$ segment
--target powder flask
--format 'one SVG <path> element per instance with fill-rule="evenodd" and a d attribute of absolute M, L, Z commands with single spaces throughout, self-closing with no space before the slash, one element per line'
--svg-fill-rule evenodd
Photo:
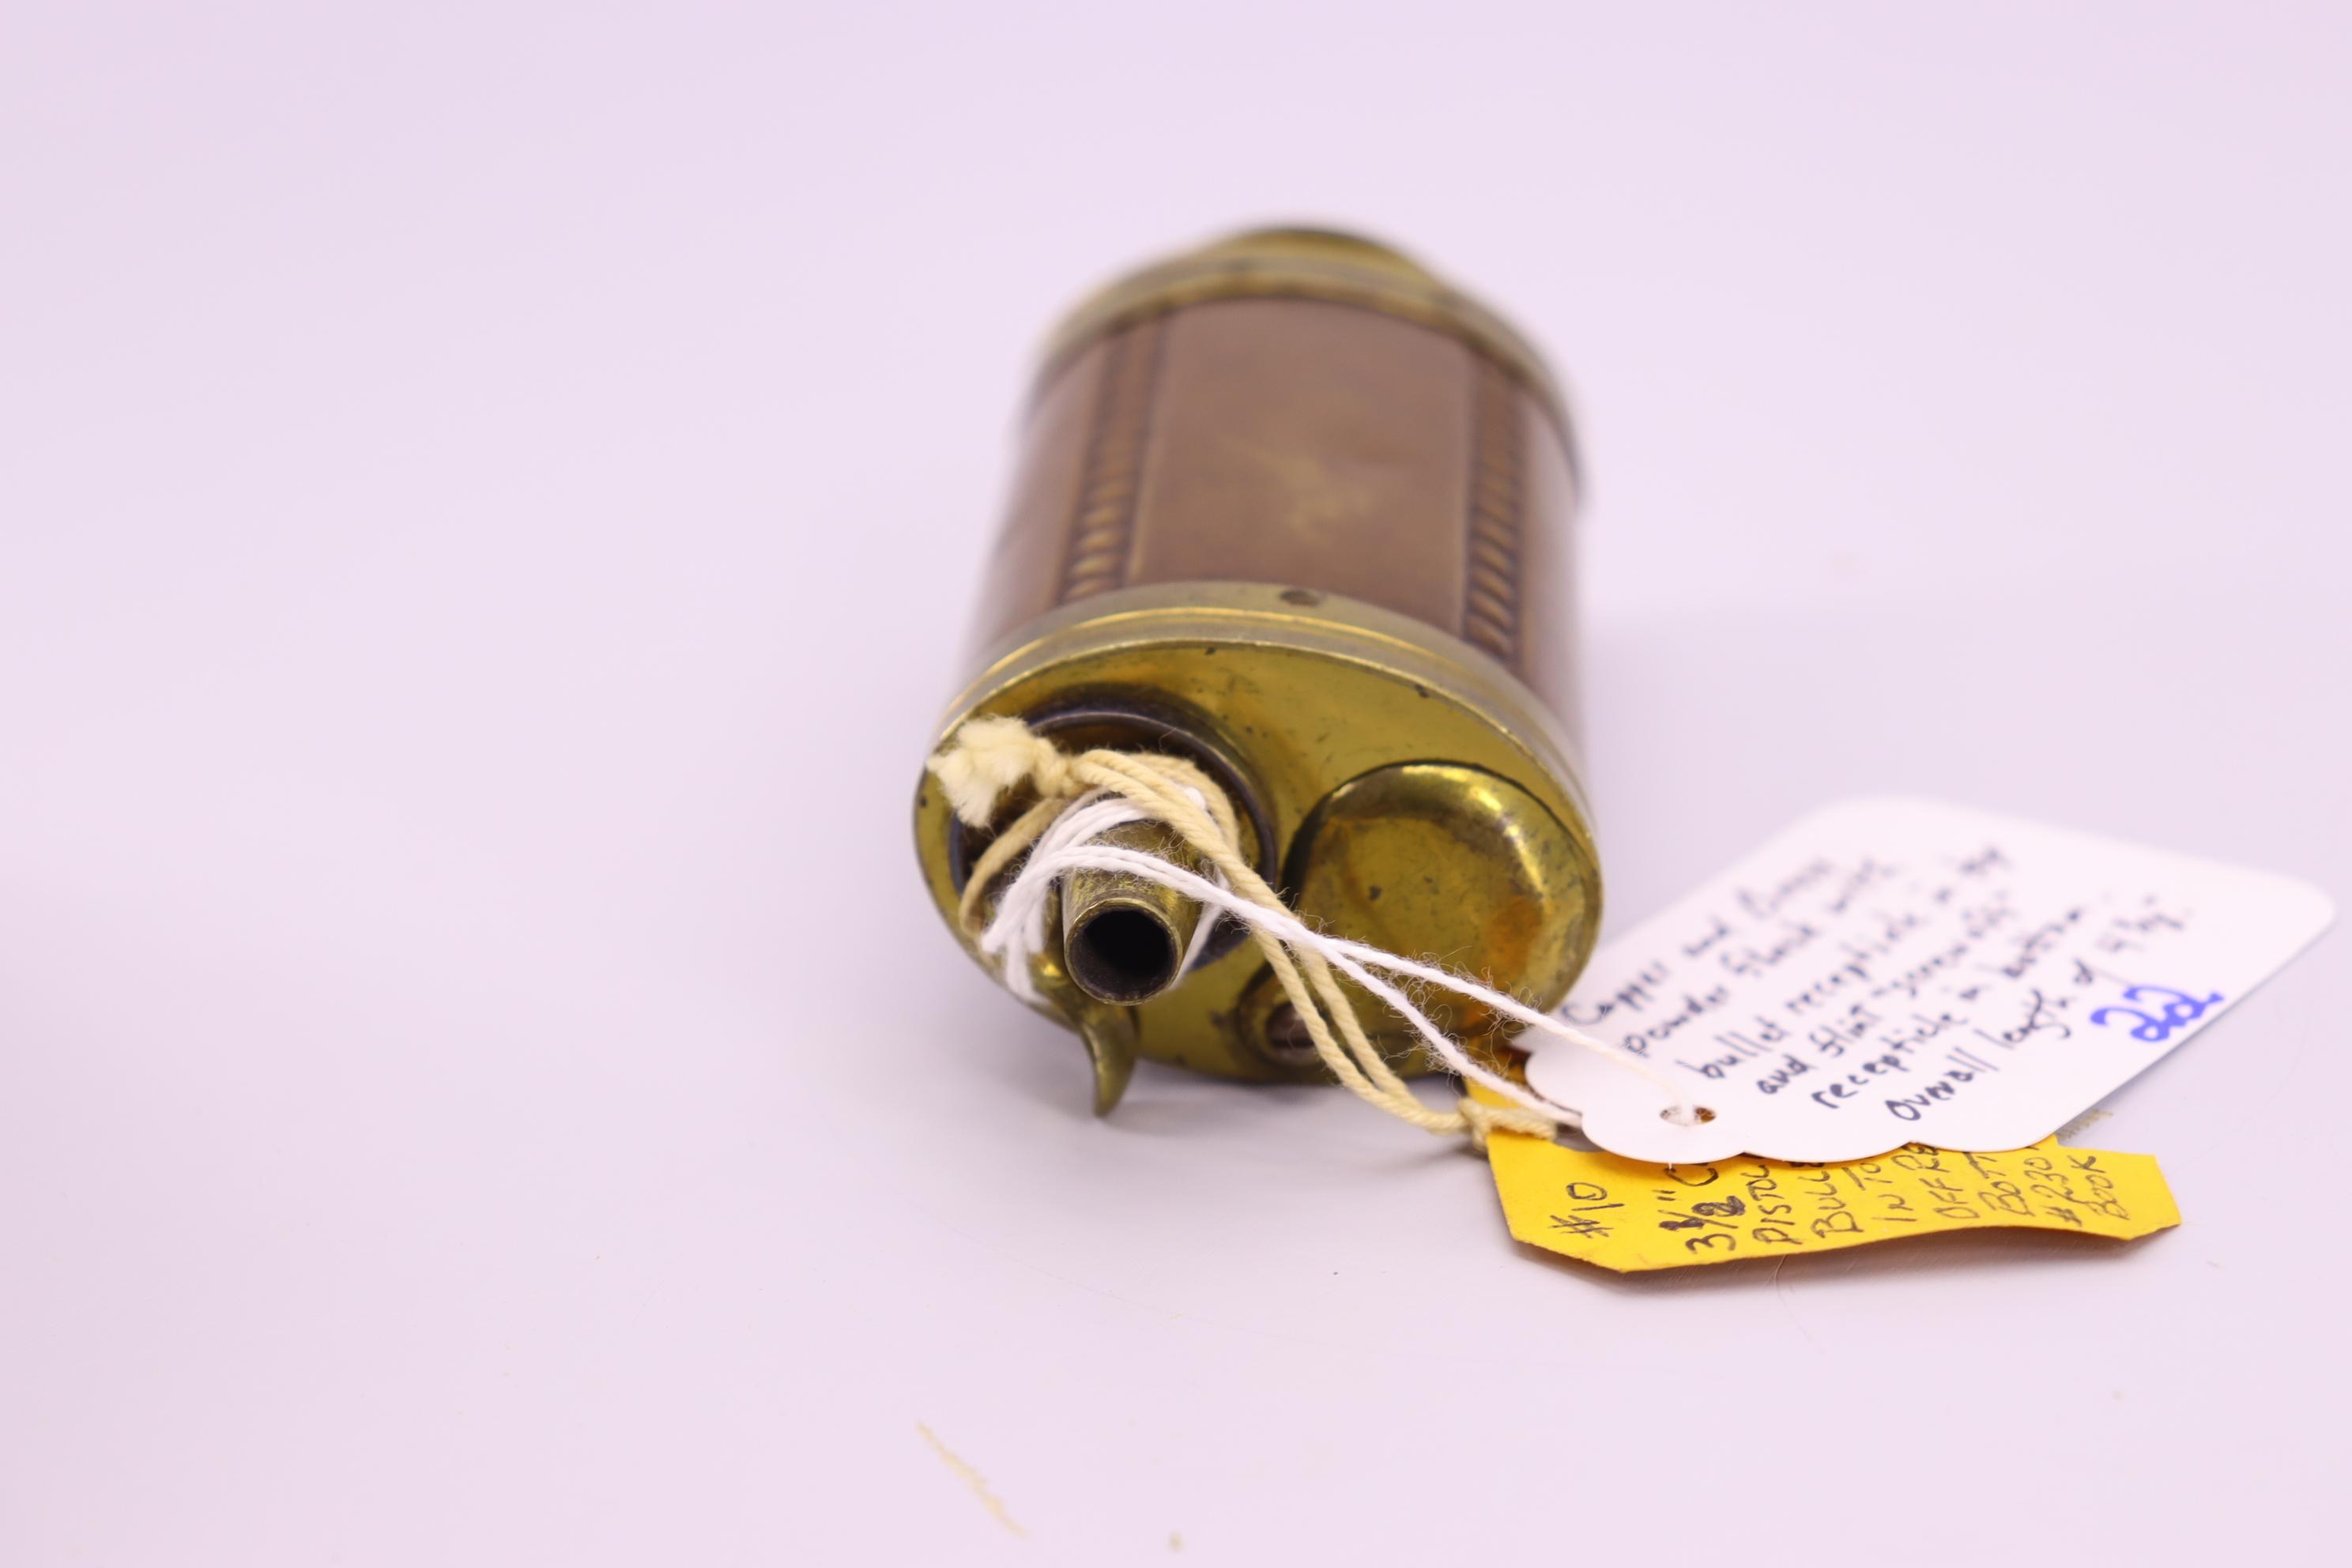
<path fill-rule="evenodd" d="M 1048 343 L 1025 428 L 1015 485 L 981 597 L 972 673 L 941 721 L 940 740 L 974 714 L 1018 715 L 1072 752 L 1097 745 L 1171 752 L 1199 764 L 1230 794 L 1258 869 L 1303 918 L 1335 934 L 1443 963 L 1546 1007 L 1561 998 L 1591 952 L 1601 889 L 1576 759 L 1570 525 L 1578 488 L 1562 402 L 1538 355 L 1500 319 L 1400 253 L 1350 235 L 1290 229 L 1248 233 L 1131 275 L 1080 307 Z M 1036 979 L 1054 1013 L 1087 1044 L 1099 1111 L 1116 1103 L 1139 1055 L 1233 1078 L 1307 1081 L 1328 1076 L 1264 958 L 1231 920 L 1220 921 L 1190 972 L 1175 974 L 1199 910 L 1151 885 L 1075 875 L 1064 886 Z M 919 853 L 931 894 L 950 924 L 972 859 L 1026 801 L 1011 800 L 990 829 L 965 828 L 927 774 L 915 809 Z M 1366 1030 L 1408 1070 L 1431 1066 L 1394 1015 L 1355 994 Z M 1486 1010 L 1431 993 L 1432 1018 L 1474 1044 L 1500 1038 Z M 1181 847 L 1149 823 L 1122 832 L 1159 853 Z"/>

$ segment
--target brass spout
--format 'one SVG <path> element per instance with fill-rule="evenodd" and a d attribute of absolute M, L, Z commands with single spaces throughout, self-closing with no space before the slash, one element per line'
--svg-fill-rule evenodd
<path fill-rule="evenodd" d="M 1127 872 L 1079 869 L 1066 875 L 1061 896 L 1064 967 L 1075 985 L 1096 1001 L 1117 1006 L 1136 1006 L 1165 992 L 1177 982 L 1203 912 L 1199 903 L 1178 891 Z M 1103 835 L 1099 842 L 1159 857 L 1196 873 L 1203 871 L 1197 858 L 1171 829 L 1154 822 L 1131 823 Z"/>

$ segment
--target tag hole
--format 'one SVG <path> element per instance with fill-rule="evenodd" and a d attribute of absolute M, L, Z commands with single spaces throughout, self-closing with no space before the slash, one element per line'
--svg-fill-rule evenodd
<path fill-rule="evenodd" d="M 1677 1115 L 1684 1108 L 1669 1107 L 1660 1110 L 1661 1119 L 1675 1125 L 1685 1126 L 1699 1125 L 1710 1122 L 1717 1119 L 1717 1113 L 1710 1108 L 1704 1106 L 1690 1108 L 1687 1114 Z"/>
<path fill-rule="evenodd" d="M 1291 588 L 1284 591 L 1278 595 L 1285 603 L 1303 607 L 1318 605 L 1323 601 L 1321 594 L 1300 588 Z"/>

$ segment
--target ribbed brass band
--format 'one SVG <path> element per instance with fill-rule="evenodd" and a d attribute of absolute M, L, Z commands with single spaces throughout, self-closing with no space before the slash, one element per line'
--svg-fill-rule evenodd
<path fill-rule="evenodd" d="M 1123 590 L 1055 608 L 981 656 L 981 670 L 948 706 L 938 734 L 941 742 L 967 717 L 995 710 L 988 700 L 1050 668 L 1116 647 L 1148 645 L 1256 644 L 1370 667 L 1407 683 L 1428 686 L 1484 718 L 1547 777 L 1557 780 L 1565 803 L 1580 821 L 1589 819 L 1589 805 L 1580 777 L 1577 748 L 1537 695 L 1479 649 L 1420 621 L 1338 595 L 1310 595 L 1312 606 L 1298 606 L 1275 587 L 1239 583 L 1189 583 Z M 1418 755 L 1426 748 L 1399 736 L 1399 755 Z"/>

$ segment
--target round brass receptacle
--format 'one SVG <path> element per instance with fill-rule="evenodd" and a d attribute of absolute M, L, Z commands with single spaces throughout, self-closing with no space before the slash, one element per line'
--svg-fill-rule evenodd
<path fill-rule="evenodd" d="M 1332 933 L 1471 974 L 1484 984 L 1537 1001 L 1549 1000 L 1560 974 L 1577 966 L 1596 911 L 1597 883 L 1589 849 L 1540 800 L 1516 784 L 1483 768 L 1455 763 L 1413 763 L 1377 768 L 1342 784 L 1314 806 L 1293 837 L 1283 880 L 1299 914 Z M 1439 993 L 1423 997 L 1433 1021 L 1457 1036 L 1476 1036 L 1495 1025 L 1491 1011 Z M 1367 1032 L 1404 1044 L 1400 1020 L 1374 998 L 1358 995 Z M 1274 1040 L 1274 1055 L 1282 1059 L 1284 1042 Z"/>

